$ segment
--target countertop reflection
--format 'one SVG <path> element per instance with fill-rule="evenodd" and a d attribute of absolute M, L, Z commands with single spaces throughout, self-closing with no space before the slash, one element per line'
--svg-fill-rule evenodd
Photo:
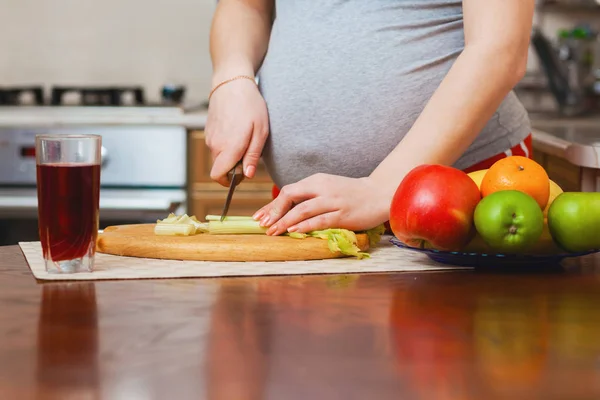
<path fill-rule="evenodd" d="M 529 399 L 600 398 L 600 257 L 592 256 L 565 264 L 563 269 L 533 272 L 470 271 L 383 274 L 207 279 L 37 283 L 31 275 L 17 246 L 0 248 L 0 306 L 3 311 L 0 321 L 0 392 L 3 398 L 100 398 L 249 399 L 412 399 Z"/>

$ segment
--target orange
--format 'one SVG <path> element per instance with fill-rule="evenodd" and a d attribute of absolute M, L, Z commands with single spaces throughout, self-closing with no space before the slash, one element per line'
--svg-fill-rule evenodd
<path fill-rule="evenodd" d="M 550 189 L 550 180 L 548 174 L 542 166 L 533 160 L 526 157 L 518 156 L 510 156 L 494 163 L 489 169 L 482 180 L 481 187 L 482 198 L 495 192 L 505 190 L 517 190 L 525 193 L 534 198 L 543 211 L 549 201 Z"/>

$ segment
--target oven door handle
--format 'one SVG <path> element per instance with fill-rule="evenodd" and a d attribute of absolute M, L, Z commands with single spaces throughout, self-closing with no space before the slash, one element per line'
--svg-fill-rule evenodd
<path fill-rule="evenodd" d="M 116 198 L 100 199 L 100 206 L 101 210 L 117 210 L 121 211 L 132 210 L 163 211 L 173 210 L 180 206 L 183 202 L 179 200 L 172 199 L 166 198 Z M 27 196 L 17 197 L 0 197 L 0 207 L 11 209 L 37 209 L 38 205 L 37 197 Z"/>
<path fill-rule="evenodd" d="M 12 196 L 4 197 L 0 196 L 0 208 L 17 209 L 29 209 L 38 207 L 37 197 L 27 196 Z"/>
<path fill-rule="evenodd" d="M 101 211 L 104 210 L 124 211 L 131 210 L 157 211 L 170 211 L 179 207 L 184 202 L 166 197 L 164 198 L 116 198 L 100 199 L 100 207 Z"/>

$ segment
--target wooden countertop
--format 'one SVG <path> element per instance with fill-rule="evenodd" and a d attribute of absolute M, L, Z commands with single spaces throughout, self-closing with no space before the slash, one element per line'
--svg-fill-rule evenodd
<path fill-rule="evenodd" d="M 0 247 L 0 393 L 2 398 L 213 399 L 482 399 L 600 399 L 600 257 L 592 256 L 566 263 L 566 268 L 542 273 L 456 272 L 325 276 L 125 281 L 66 283 L 38 283 L 31 275 L 18 246 Z"/>

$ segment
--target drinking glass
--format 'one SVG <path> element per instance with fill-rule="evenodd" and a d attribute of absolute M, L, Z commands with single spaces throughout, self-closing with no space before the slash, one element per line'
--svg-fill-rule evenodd
<path fill-rule="evenodd" d="M 46 270 L 52 273 L 92 272 L 94 266 L 95 256 L 95 249 L 99 225 L 99 204 L 101 161 L 101 135 L 79 135 L 57 134 L 36 136 L 37 191 L 38 195 L 38 224 Z"/>

